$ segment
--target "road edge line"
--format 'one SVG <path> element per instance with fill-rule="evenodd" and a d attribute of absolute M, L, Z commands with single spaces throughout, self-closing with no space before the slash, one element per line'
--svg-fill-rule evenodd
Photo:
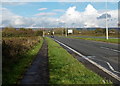
<path fill-rule="evenodd" d="M 83 58 L 91 63 L 97 67 L 111 76 L 119 81 L 120 81 L 120 77 L 119 77 L 115 74 L 105 68 L 101 66 L 95 62 L 89 59 L 90 58 L 85 58 L 87 57 L 83 55 L 70 47 L 59 41 L 55 39 L 54 38 L 55 41 L 64 46 L 71 50 L 75 53 L 82 57 Z"/>

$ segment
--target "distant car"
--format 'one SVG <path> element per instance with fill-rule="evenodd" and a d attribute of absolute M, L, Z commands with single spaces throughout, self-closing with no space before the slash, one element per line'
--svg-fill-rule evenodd
<path fill-rule="evenodd" d="M 54 38 L 53 34 L 52 36 L 51 34 L 51 38 Z"/>

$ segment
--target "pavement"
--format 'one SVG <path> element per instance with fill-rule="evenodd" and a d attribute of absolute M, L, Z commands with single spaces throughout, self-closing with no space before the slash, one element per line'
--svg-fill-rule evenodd
<path fill-rule="evenodd" d="M 46 86 L 48 84 L 49 80 L 49 76 L 48 61 L 48 49 L 46 40 L 44 40 L 44 42 L 38 54 L 34 60 L 31 65 L 25 73 L 23 77 L 23 79 L 22 79 L 20 84 L 22 85 L 20 86 L 24 86 L 29 85 L 27 86 L 31 85 L 30 86 L 36 85 L 39 86 Z"/>
<path fill-rule="evenodd" d="M 120 57 L 119 58 L 120 51 L 119 46 L 120 46 L 119 44 L 115 44 L 102 42 L 90 41 L 90 40 L 74 39 L 70 38 L 58 37 L 57 36 L 53 38 L 61 42 L 75 50 L 91 60 L 95 62 L 106 69 L 110 71 L 119 77 L 120 77 L 120 68 L 117 66 L 120 66 L 120 61 L 119 63 Z"/>

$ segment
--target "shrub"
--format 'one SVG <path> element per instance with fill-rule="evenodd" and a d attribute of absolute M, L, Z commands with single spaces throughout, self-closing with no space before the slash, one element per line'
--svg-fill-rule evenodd
<path fill-rule="evenodd" d="M 34 36 L 36 37 L 17 37 L 7 38 L 3 37 L 2 44 L 2 55 L 4 58 L 3 59 L 7 59 L 13 61 L 15 61 L 19 59 L 19 55 L 23 54 L 28 50 L 32 48 L 32 46 L 33 46 L 39 42 L 40 42 L 40 37 Z M 3 61 L 4 64 L 4 60 Z"/>

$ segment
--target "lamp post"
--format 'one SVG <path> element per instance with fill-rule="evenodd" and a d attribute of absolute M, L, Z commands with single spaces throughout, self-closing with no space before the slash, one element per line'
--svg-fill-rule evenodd
<path fill-rule="evenodd" d="M 108 41 L 108 26 L 107 15 L 107 0 L 106 1 L 106 38 Z"/>

